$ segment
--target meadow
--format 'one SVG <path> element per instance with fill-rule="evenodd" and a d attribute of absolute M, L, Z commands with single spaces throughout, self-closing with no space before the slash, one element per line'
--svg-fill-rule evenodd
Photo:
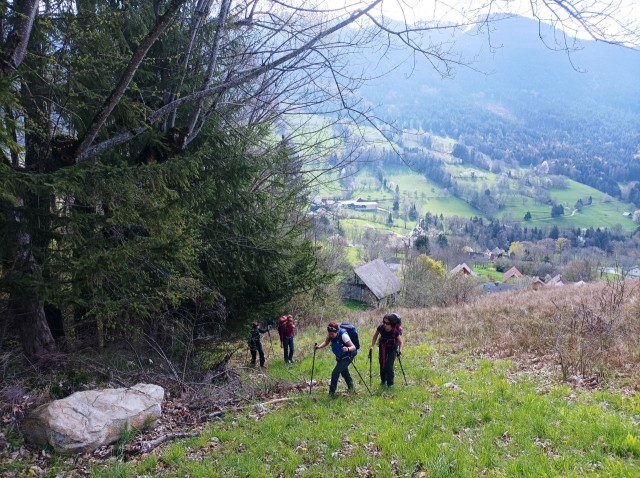
<path fill-rule="evenodd" d="M 551 205 L 536 203 L 532 198 L 514 193 L 516 189 L 515 180 L 510 180 L 512 193 L 506 197 L 505 207 L 497 212 L 494 216 L 506 220 L 513 220 L 525 225 L 567 228 L 612 227 L 619 225 L 627 232 L 633 231 L 638 225 L 623 216 L 624 212 L 634 210 L 632 205 L 614 199 L 598 190 L 572 180 L 566 180 L 566 187 L 549 189 L 550 197 L 558 204 L 565 205 L 565 215 L 558 217 L 551 217 Z M 352 225 L 357 223 L 352 219 L 361 219 L 363 223 L 374 224 L 377 228 L 393 230 L 386 225 L 388 213 L 392 211 L 395 186 L 399 187 L 401 204 L 415 204 L 420 216 L 429 213 L 446 217 L 456 216 L 468 218 L 474 217 L 486 217 L 483 213 L 420 174 L 413 171 L 407 167 L 394 167 L 384 171 L 390 188 L 385 188 L 369 169 L 363 169 L 355 176 L 355 186 L 351 199 L 361 198 L 370 201 L 378 201 L 381 210 L 377 213 L 369 212 L 349 212 L 348 216 Z M 495 187 L 498 179 L 497 175 L 477 168 L 458 165 L 448 165 L 449 170 L 457 177 L 459 184 L 471 185 L 480 192 L 487 187 Z M 574 210 L 574 206 L 578 199 L 592 197 L 592 204 L 584 206 L 581 210 Z M 405 227 L 404 221 L 401 217 L 395 219 L 394 226 L 404 229 L 411 230 L 415 224 L 409 224 Z M 533 218 L 526 224 L 523 219 L 528 210 Z M 471 171 L 475 174 L 474 179 L 470 177 Z M 523 173 L 517 169 L 516 174 Z"/>
<path fill-rule="evenodd" d="M 637 284 L 626 288 L 624 305 L 611 317 L 613 339 L 589 376 L 598 380 L 583 381 L 570 377 L 563 381 L 552 339 L 561 325 L 561 307 L 598 306 L 598 297 L 607 296 L 609 286 L 601 284 L 571 294 L 557 290 L 524 292 L 480 299 L 474 304 L 440 309 L 402 310 L 406 346 L 402 358 L 402 370 L 396 362 L 396 384 L 392 390 L 377 386 L 376 351 L 370 380 L 366 349 L 382 311 L 351 311 L 348 319 L 359 326 L 363 348 L 355 363 L 363 380 L 352 370 L 358 392 L 349 395 L 341 381 L 337 398 L 332 400 L 327 395 L 328 380 L 334 361 L 328 348 L 313 353 L 313 343 L 324 339 L 323 324 L 317 321 L 301 322 L 294 365 L 283 365 L 278 348 L 269 348 L 268 372 L 248 371 L 242 376 L 257 390 L 273 390 L 271 397 L 262 394 L 254 402 L 228 411 L 220 420 L 207 425 L 197 437 L 170 444 L 136 460 L 93 466 L 92 477 L 168 476 L 325 477 L 348 475 L 363 477 L 637 477 L 640 473 L 640 363 Z M 287 381 L 298 384 L 287 393 L 278 392 Z M 315 384 L 308 388 L 313 366 Z"/>

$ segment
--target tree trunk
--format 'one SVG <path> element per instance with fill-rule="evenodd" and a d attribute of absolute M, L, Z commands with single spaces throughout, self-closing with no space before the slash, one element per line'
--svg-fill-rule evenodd
<path fill-rule="evenodd" d="M 21 297 L 16 298 L 10 298 L 8 307 L 9 317 L 17 327 L 19 331 L 24 354 L 30 359 L 38 359 L 43 357 L 47 354 L 56 350 L 56 345 L 46 319 L 43 302 Z"/>

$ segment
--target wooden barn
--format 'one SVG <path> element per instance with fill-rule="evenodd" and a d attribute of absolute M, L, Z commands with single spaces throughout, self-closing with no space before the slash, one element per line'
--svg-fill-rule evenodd
<path fill-rule="evenodd" d="M 394 303 L 402 287 L 402 283 L 398 278 L 381 259 L 377 259 L 355 269 L 353 279 L 349 281 L 345 284 L 345 296 L 348 298 L 361 301 L 372 305 L 378 308 L 390 305 Z"/>

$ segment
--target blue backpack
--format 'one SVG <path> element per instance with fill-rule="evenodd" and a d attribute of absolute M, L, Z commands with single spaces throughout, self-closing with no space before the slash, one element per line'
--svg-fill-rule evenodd
<path fill-rule="evenodd" d="M 353 325 L 349 323 L 342 323 L 338 326 L 345 330 L 349 336 L 351 342 L 355 345 L 356 349 L 353 355 L 359 351 L 360 347 L 360 343 L 358 335 L 357 328 Z"/>

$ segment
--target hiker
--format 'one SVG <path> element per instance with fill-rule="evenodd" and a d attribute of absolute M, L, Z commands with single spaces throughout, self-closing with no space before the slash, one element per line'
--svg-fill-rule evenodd
<path fill-rule="evenodd" d="M 265 367 L 265 356 L 260 337 L 260 334 L 268 333 L 269 327 L 268 325 L 266 329 L 261 328 L 257 322 L 253 322 L 251 325 L 251 331 L 250 336 L 248 340 L 249 349 L 251 354 L 251 364 L 255 366 L 256 362 L 257 354 L 259 354 L 260 363 L 260 367 Z"/>
<path fill-rule="evenodd" d="M 281 348 L 283 348 L 285 363 L 293 363 L 294 343 L 295 327 L 295 323 L 292 315 L 287 315 L 280 318 L 278 329 L 280 340 Z"/>
<path fill-rule="evenodd" d="M 348 368 L 353 359 L 356 348 L 345 329 L 340 328 L 336 322 L 330 322 L 327 327 L 328 335 L 322 344 L 313 346 L 315 350 L 325 348 L 330 342 L 332 350 L 336 357 L 336 364 L 332 373 L 329 391 L 330 397 L 334 397 L 338 382 L 339 377 L 341 374 L 347 385 L 349 391 L 355 391 L 354 384 Z"/>
<path fill-rule="evenodd" d="M 393 387 L 394 383 L 394 364 L 396 356 L 401 356 L 403 344 L 402 337 L 402 330 L 400 317 L 394 313 L 384 315 L 382 324 L 378 326 L 372 340 L 370 351 L 371 353 L 379 336 L 379 357 L 381 386 Z"/>

